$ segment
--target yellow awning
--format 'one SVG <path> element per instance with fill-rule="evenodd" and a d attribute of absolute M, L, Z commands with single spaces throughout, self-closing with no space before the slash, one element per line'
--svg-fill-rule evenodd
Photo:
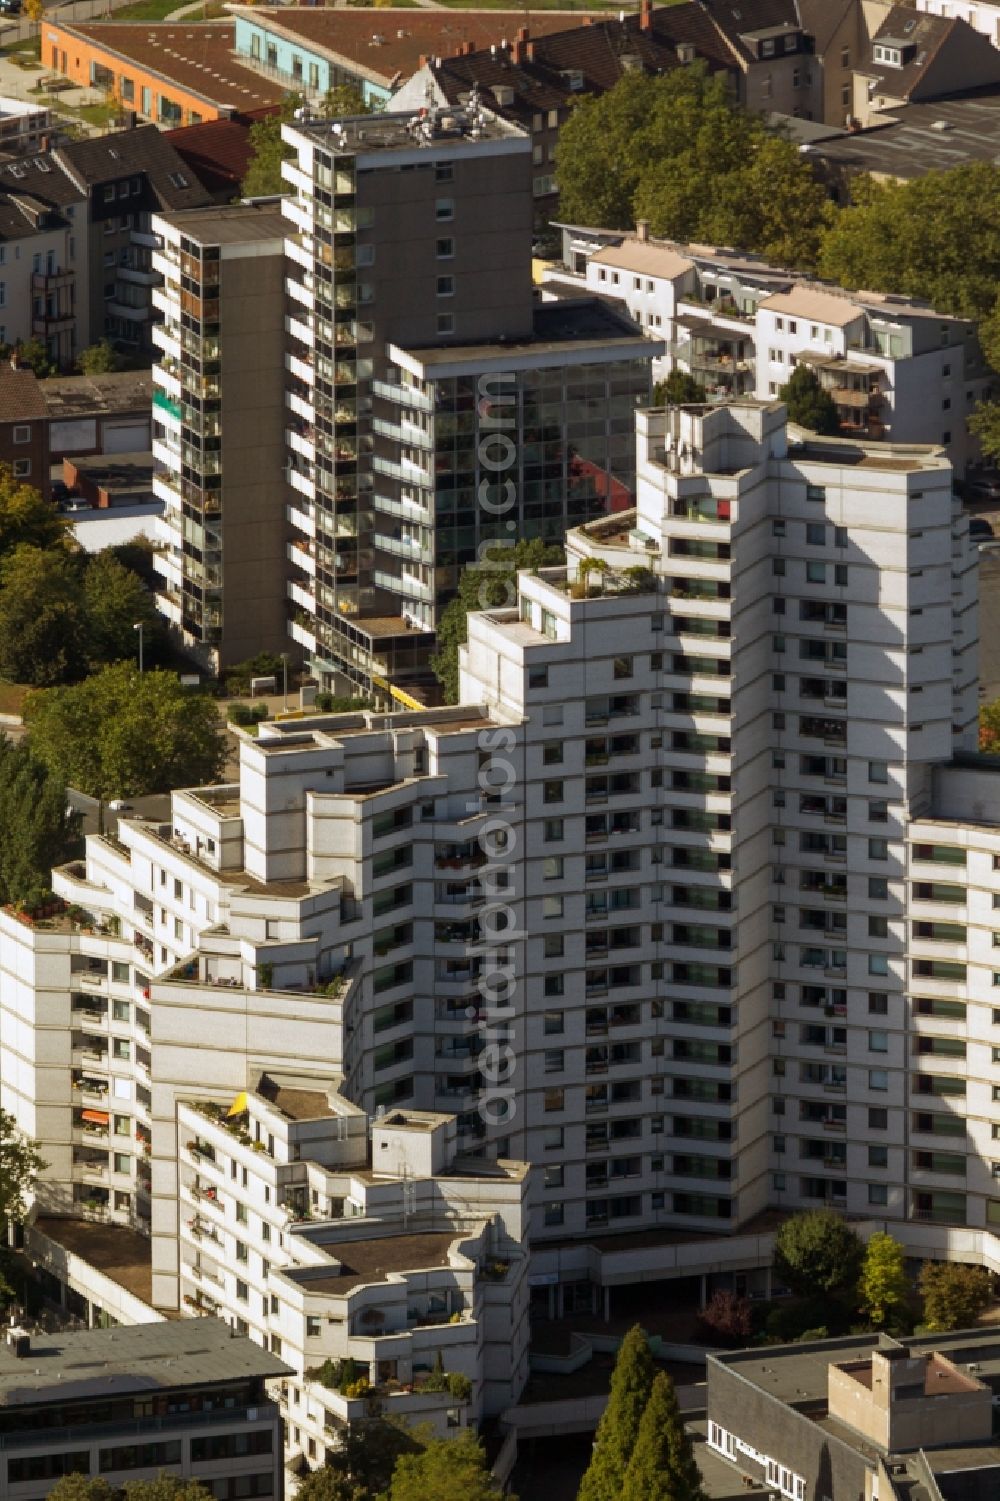
<path fill-rule="evenodd" d="M 248 1096 L 246 1090 L 238 1094 L 234 1100 L 227 1114 L 228 1117 L 236 1116 L 247 1112 L 248 1108 Z"/>

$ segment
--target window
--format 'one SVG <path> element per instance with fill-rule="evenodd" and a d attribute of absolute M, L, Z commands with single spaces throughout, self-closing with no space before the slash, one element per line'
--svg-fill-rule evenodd
<path fill-rule="evenodd" d="M 542 898 L 542 913 L 543 919 L 549 920 L 563 917 L 563 896 L 547 896 Z"/>
<path fill-rule="evenodd" d="M 546 1035 L 559 1035 L 564 1031 L 564 1013 L 560 1011 L 544 1011 L 543 1016 L 543 1030 Z"/>
<path fill-rule="evenodd" d="M 824 546 L 826 543 L 826 526 L 822 523 L 806 523 L 806 541 L 808 545 L 815 546 Z"/>
<path fill-rule="evenodd" d="M 543 782 L 543 802 L 546 804 L 558 803 L 563 801 L 563 783 L 560 779 Z"/>
<path fill-rule="evenodd" d="M 454 333 L 454 316 L 450 313 L 438 313 L 436 320 L 436 330 L 439 335 L 448 335 Z"/>
<path fill-rule="evenodd" d="M 440 238 L 436 241 L 436 259 L 450 259 L 454 257 L 454 239 L 450 237 Z"/>
<path fill-rule="evenodd" d="M 23 478 L 30 476 L 32 467 L 30 459 L 24 458 L 18 458 L 13 461 L 13 472 L 15 477 Z"/>
<path fill-rule="evenodd" d="M 449 182 L 453 180 L 454 174 L 454 168 L 453 163 L 448 162 L 435 164 L 435 182 Z"/>
<path fill-rule="evenodd" d="M 888 1128 L 888 1111 L 883 1107 L 870 1107 L 868 1111 L 868 1128 L 874 1130 L 884 1130 Z"/>
<path fill-rule="evenodd" d="M 126 1153 L 115 1152 L 114 1155 L 114 1172 L 122 1174 L 129 1174 L 131 1171 L 131 1157 Z"/>
<path fill-rule="evenodd" d="M 438 276 L 436 280 L 436 295 L 439 297 L 450 297 L 454 295 L 454 278 L 449 275 L 444 276 Z"/>
<path fill-rule="evenodd" d="M 869 1167 L 880 1168 L 888 1168 L 888 1148 L 884 1145 L 868 1145 L 868 1163 Z"/>
<path fill-rule="evenodd" d="M 564 953 L 564 936 L 561 934 L 544 935 L 543 944 L 543 952 L 545 958 L 563 957 Z"/>
<path fill-rule="evenodd" d="M 131 1055 L 131 1046 L 129 1041 L 121 1038 L 114 1038 L 112 1041 L 112 1052 L 115 1059 L 126 1061 L 130 1059 Z"/>
<path fill-rule="evenodd" d="M 435 206 L 435 217 L 440 222 L 449 221 L 454 218 L 454 201 L 450 198 L 437 199 Z"/>
<path fill-rule="evenodd" d="M 868 764 L 868 778 L 869 782 L 883 784 L 888 782 L 888 764 L 880 761 L 870 761 Z"/>
<path fill-rule="evenodd" d="M 547 880 L 562 879 L 564 874 L 564 860 L 562 856 L 549 856 L 544 858 L 543 863 L 543 879 Z"/>
<path fill-rule="evenodd" d="M 129 1022 L 131 1014 L 131 1007 L 128 1001 L 117 999 L 112 999 L 112 1017 L 114 1021 Z"/>
<path fill-rule="evenodd" d="M 564 1109 L 564 1097 L 565 1091 L 561 1088 L 547 1088 L 544 1093 L 544 1112 L 549 1113 L 561 1111 Z"/>
<path fill-rule="evenodd" d="M 826 565 L 821 562 L 807 562 L 806 567 L 806 580 L 810 583 L 825 583 L 826 579 Z"/>
<path fill-rule="evenodd" d="M 874 1091 L 888 1091 L 888 1071 L 879 1069 L 869 1070 L 868 1081 L 868 1088 Z"/>
<path fill-rule="evenodd" d="M 868 1047 L 870 1052 L 888 1053 L 888 1033 L 884 1031 L 869 1031 L 868 1036 Z"/>
<path fill-rule="evenodd" d="M 544 842 L 555 842 L 562 841 L 564 837 L 564 826 L 563 821 L 560 817 L 559 819 L 546 819 L 544 822 L 544 830 L 543 834 Z"/>
<path fill-rule="evenodd" d="M 886 1205 L 888 1201 L 888 1186 L 885 1184 L 868 1184 L 868 1202 L 872 1205 Z"/>
<path fill-rule="evenodd" d="M 531 667 L 528 672 L 528 685 L 529 689 L 539 689 L 548 687 L 548 669 L 545 667 Z"/>
<path fill-rule="evenodd" d="M 31 436 L 31 429 L 29 424 L 16 424 L 13 428 L 13 442 L 17 444 L 30 442 Z"/>

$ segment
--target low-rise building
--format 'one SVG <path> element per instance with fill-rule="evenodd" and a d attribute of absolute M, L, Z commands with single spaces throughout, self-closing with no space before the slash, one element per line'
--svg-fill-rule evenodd
<path fill-rule="evenodd" d="M 149 372 L 130 371 L 93 375 L 57 376 L 42 381 L 39 387 L 45 403 L 48 419 L 49 447 L 52 462 L 58 462 L 71 455 L 105 455 L 149 451 L 151 444 L 151 409 L 153 382 Z"/>
<path fill-rule="evenodd" d="M 30 368 L 19 366 L 16 358 L 10 362 L 0 362 L 0 464 L 8 465 L 15 480 L 34 486 L 47 495 L 49 488 L 49 429 L 46 406 L 41 385 Z"/>
<path fill-rule="evenodd" d="M 57 118 L 55 112 L 47 106 L 11 97 L 0 97 L 0 152 L 7 154 L 17 154 L 28 151 L 37 151 L 42 148 L 45 136 L 53 129 Z"/>
<path fill-rule="evenodd" d="M 994 1438 L 993 1412 L 1000 1381 L 1000 1339 L 988 1329 L 900 1338 L 874 1334 L 783 1347 L 709 1355 L 707 1362 L 708 1447 L 733 1465 L 748 1487 L 762 1483 L 789 1501 L 804 1501 L 808 1497 L 856 1497 L 871 1501 L 965 1501 L 995 1495 L 1000 1484 L 1000 1450 Z"/>
<path fill-rule="evenodd" d="M 967 21 L 949 11 L 936 14 L 922 13 L 906 3 L 894 6 L 874 33 L 867 58 L 854 70 L 853 118 L 864 127 L 875 122 L 879 113 L 912 102 L 926 101 L 1000 82 L 1000 53 Z"/>
<path fill-rule="evenodd" d="M 213 1319 L 145 1324 L 135 1327 L 38 1335 L 13 1327 L 0 1347 L 0 1495 L 7 1501 L 42 1501 L 62 1476 L 99 1476 L 115 1488 L 162 1474 L 200 1480 L 219 1501 L 264 1498 L 281 1501 L 284 1489 L 281 1415 L 266 1386 L 289 1374 L 285 1363 Z"/>
<path fill-rule="evenodd" d="M 616 236 L 574 227 L 564 227 L 563 264 L 546 272 L 544 285 L 557 295 L 576 295 L 582 288 L 619 300 L 648 335 L 665 340 L 666 352 L 654 367 L 661 377 L 678 368 L 693 375 L 713 402 L 748 395 L 764 400 L 775 397 L 799 363 L 809 366 L 835 401 L 842 434 L 898 442 L 936 441 L 945 448 L 960 476 L 980 450 L 967 431 L 967 417 L 989 390 L 992 377 L 979 348 L 974 321 L 939 313 L 917 298 L 861 291 L 851 292 L 807 279 L 746 252 L 651 239 L 643 224 L 634 236 Z"/>

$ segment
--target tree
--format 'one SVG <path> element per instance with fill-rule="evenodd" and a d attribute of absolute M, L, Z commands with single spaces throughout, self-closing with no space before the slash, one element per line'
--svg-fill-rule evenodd
<path fill-rule="evenodd" d="M 195 1478 L 161 1473 L 155 1479 L 126 1481 L 121 1489 L 125 1501 L 214 1501 L 213 1492 Z"/>
<path fill-rule="evenodd" d="M 73 1473 L 61 1477 L 49 1491 L 47 1501 L 117 1501 L 117 1493 L 103 1477 Z"/>
<path fill-rule="evenodd" d="M 108 549 L 97 554 L 89 562 L 84 579 L 83 601 L 86 631 L 85 644 L 88 661 L 92 664 L 101 664 L 134 658 L 137 650 L 135 624 L 142 624 L 145 632 L 144 644 L 148 647 L 160 625 L 151 592 L 135 573 L 122 564 Z"/>
<path fill-rule="evenodd" d="M 328 1458 L 327 1468 L 351 1501 L 373 1501 L 388 1490 L 397 1462 L 402 1455 L 419 1453 L 423 1447 L 423 1430 L 412 1431 L 404 1423 L 386 1419 L 375 1419 L 348 1428 L 341 1436 L 339 1446 Z M 334 1490 L 330 1495 L 305 1496 L 301 1501 L 341 1501 Z M 341 1380 L 340 1389 L 350 1384 Z M 296 1501 L 300 1501 L 301 1491 L 296 1495 Z"/>
<path fill-rule="evenodd" d="M 557 565 L 565 561 L 562 548 L 537 538 L 512 545 L 502 542 L 491 543 L 482 551 L 480 563 L 469 565 L 461 576 L 457 595 L 446 607 L 439 622 L 436 642 L 437 650 L 431 661 L 432 670 L 442 686 L 446 702 L 457 702 L 459 694 L 459 648 L 467 641 L 467 616 L 471 612 L 516 602 L 516 574 L 518 570 Z"/>
<path fill-rule="evenodd" d="M 829 392 L 823 390 L 815 373 L 807 365 L 799 364 L 794 369 L 788 382 L 780 387 L 779 396 L 786 404 L 789 421 L 820 435 L 835 435 L 841 430 L 835 403 Z"/>
<path fill-rule="evenodd" d="M 817 1209 L 793 1215 L 783 1223 L 777 1233 L 775 1243 L 774 1268 L 779 1277 L 793 1292 L 806 1297 L 821 1297 L 853 1290 L 857 1282 L 862 1254 L 862 1245 L 858 1237 L 838 1214 L 831 1210 Z"/>
<path fill-rule="evenodd" d="M 654 389 L 654 405 L 682 405 L 703 403 L 706 398 L 705 388 L 690 373 L 674 368 L 666 379 L 657 383 Z"/>
<path fill-rule="evenodd" d="M 959 1263 L 941 1262 L 925 1262 L 917 1281 L 924 1305 L 924 1322 L 933 1333 L 974 1326 L 991 1298 L 991 1284 L 989 1272 L 984 1268 Z"/>
<path fill-rule="evenodd" d="M 656 1376 L 640 1422 L 637 1437 L 621 1491 L 621 1501 L 706 1501 L 690 1439 L 684 1430 L 673 1382 L 667 1373 L 661 1371 Z"/>
<path fill-rule="evenodd" d="M 23 10 L 26 17 L 32 24 L 39 24 L 43 18 L 44 10 L 44 0 L 24 0 Z"/>
<path fill-rule="evenodd" d="M 979 713 L 979 750 L 985 753 L 1000 753 L 1000 698 L 987 705 L 981 707 Z"/>
<path fill-rule="evenodd" d="M 311 1472 L 302 1479 L 295 1492 L 295 1501 L 368 1501 L 370 1493 L 362 1490 L 343 1474 L 326 1465 Z"/>
<path fill-rule="evenodd" d="M 47 1165 L 42 1159 L 38 1143 L 24 1136 L 18 1128 L 14 1117 L 0 1108 L 0 1224 L 9 1220 L 21 1225 L 27 1213 L 29 1198 L 38 1175 Z"/>
<path fill-rule="evenodd" d="M 1000 401 L 983 401 L 978 403 L 968 420 L 968 429 L 979 441 L 984 456 L 995 461 L 1000 460 Z"/>
<path fill-rule="evenodd" d="M 46 502 L 38 490 L 15 479 L 9 466 L 0 464 L 0 560 L 20 546 L 31 546 L 44 549 L 54 547 L 65 540 L 66 532 L 65 526 L 50 503 Z"/>
<path fill-rule="evenodd" d="M 159 671 L 138 672 L 132 663 L 122 663 L 104 669 L 76 685 L 28 694 L 24 707 L 31 748 L 60 779 L 89 795 L 104 800 L 118 796 L 132 796 L 209 782 L 219 777 L 225 758 L 225 739 L 214 701 L 205 695 L 183 687 L 175 673 Z"/>
<path fill-rule="evenodd" d="M 1000 168 L 982 160 L 942 171 L 932 171 L 910 181 L 877 183 L 872 178 L 858 178 L 852 185 L 852 205 L 841 211 L 824 236 L 818 261 L 821 275 L 851 289 L 862 288 L 908 294 L 927 299 L 940 312 L 977 319 L 987 317 L 996 308 L 1000 266 Z"/>
<path fill-rule="evenodd" d="M 501 1492 L 494 1483 L 487 1468 L 483 1449 L 473 1429 L 465 1427 L 457 1437 L 449 1439 L 431 1438 L 419 1453 L 402 1455 L 397 1461 L 386 1501 L 455 1501 L 501 1501 Z"/>
<path fill-rule="evenodd" d="M 21 546 L 0 563 L 0 673 L 13 680 L 39 686 L 63 683 L 80 676 L 85 665 L 84 610 L 81 600 L 79 570 L 76 561 L 62 549 Z"/>
<path fill-rule="evenodd" d="M 16 344 L 16 352 L 20 363 L 31 368 L 38 379 L 45 379 L 58 373 L 58 365 L 51 357 L 45 344 L 37 337 Z"/>
<path fill-rule="evenodd" d="M 292 93 L 285 96 L 279 111 L 253 124 L 250 128 L 248 138 L 252 153 L 241 187 L 241 196 L 246 197 L 270 196 L 282 193 L 286 186 L 281 174 L 281 162 L 293 155 L 293 150 L 281 139 L 281 125 L 293 118 L 295 110 L 303 106 L 304 101 L 301 95 Z"/>
<path fill-rule="evenodd" d="M 637 1441 L 642 1416 L 650 1397 L 654 1379 L 654 1365 L 645 1333 L 637 1323 L 627 1332 L 619 1350 L 611 1382 L 608 1404 L 598 1424 L 590 1464 L 581 1481 L 577 1501 L 618 1501 L 628 1466 Z"/>
<path fill-rule="evenodd" d="M 369 114 L 373 111 L 365 99 L 361 86 L 356 83 L 342 83 L 332 88 L 324 95 L 319 111 L 322 118 L 332 119 Z"/>
<path fill-rule="evenodd" d="M 878 1232 L 870 1237 L 865 1251 L 858 1288 L 861 1305 L 873 1326 L 879 1329 L 898 1324 L 906 1316 L 910 1286 L 905 1269 L 903 1246 L 888 1233 Z"/>
<path fill-rule="evenodd" d="M 824 190 L 794 144 L 767 128 L 763 120 L 733 104 L 723 78 L 697 65 L 656 76 L 627 72 L 607 94 L 581 97 L 561 131 L 556 155 L 561 220 L 627 229 L 639 218 L 647 219 L 654 234 L 681 240 L 700 240 L 754 250 L 785 264 L 813 265 L 832 212 Z"/>
<path fill-rule="evenodd" d="M 114 372 L 121 368 L 121 361 L 109 339 L 105 338 L 82 350 L 77 358 L 76 367 L 81 374 L 92 375 Z"/>
<path fill-rule="evenodd" d="M 720 1288 L 714 1294 L 698 1318 L 706 1338 L 729 1345 L 748 1342 L 753 1330 L 752 1308 L 748 1298 Z"/>
<path fill-rule="evenodd" d="M 67 860 L 79 836 L 79 817 L 67 811 L 65 784 L 33 753 L 26 741 L 15 744 L 4 734 L 0 739 L 0 905 L 33 899 L 49 887 L 51 868 Z"/>

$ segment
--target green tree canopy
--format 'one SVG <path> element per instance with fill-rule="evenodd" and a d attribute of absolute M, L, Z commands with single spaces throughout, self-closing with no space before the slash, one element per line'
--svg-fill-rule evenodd
<path fill-rule="evenodd" d="M 854 181 L 851 206 L 843 209 L 824 237 L 819 262 L 820 273 L 846 287 L 910 294 L 929 300 L 937 311 L 979 320 L 995 310 L 1000 272 L 1000 168 L 981 160 L 943 171 L 932 171 L 905 182 L 877 183 L 869 178 Z"/>
<path fill-rule="evenodd" d="M 591 1461 L 578 1490 L 578 1501 L 619 1501 L 627 1469 L 637 1442 L 642 1416 L 650 1397 L 654 1381 L 654 1366 L 646 1334 L 637 1323 L 626 1334 L 619 1350 L 611 1380 L 609 1401 L 597 1428 Z"/>
<path fill-rule="evenodd" d="M 776 1234 L 774 1268 L 780 1279 L 794 1292 L 805 1297 L 816 1297 L 853 1291 L 857 1282 L 862 1255 L 862 1244 L 857 1236 L 840 1216 L 832 1210 L 820 1209 L 801 1212 L 786 1219 Z"/>
<path fill-rule="evenodd" d="M 493 1482 L 488 1470 L 483 1449 L 473 1429 L 465 1428 L 454 1439 L 431 1438 L 418 1453 L 402 1455 L 397 1459 L 386 1501 L 501 1501 L 501 1492 Z"/>
<path fill-rule="evenodd" d="M 80 676 L 85 667 L 85 614 L 81 598 L 79 567 L 76 560 L 62 549 L 21 546 L 0 561 L 0 674 L 16 681 L 41 686 L 66 682 Z"/>
<path fill-rule="evenodd" d="M 10 1220 L 17 1224 L 22 1223 L 28 1210 L 30 1194 L 38 1175 L 47 1165 L 42 1159 L 38 1143 L 24 1136 L 20 1131 L 13 1116 L 0 1108 L 0 1222 Z"/>
<path fill-rule="evenodd" d="M 123 1501 L 214 1501 L 214 1493 L 197 1479 L 161 1473 L 155 1479 L 126 1481 L 122 1488 Z"/>
<path fill-rule="evenodd" d="M 240 191 L 242 197 L 270 196 L 284 192 L 287 186 L 281 175 L 281 162 L 293 156 L 293 150 L 281 140 L 281 124 L 291 121 L 295 111 L 305 103 L 303 97 L 296 92 L 285 96 L 279 111 L 251 125 L 248 138 L 252 152 Z"/>
<path fill-rule="evenodd" d="M 969 431 L 979 440 L 983 456 L 994 461 L 1000 460 L 1000 402 L 992 400 L 978 403 L 968 420 Z"/>
<path fill-rule="evenodd" d="M 51 867 L 66 861 L 79 837 L 79 817 L 67 812 L 65 784 L 34 754 L 27 742 L 13 743 L 6 735 L 0 735 L 0 904 L 30 900 L 49 888 Z"/>
<path fill-rule="evenodd" d="M 372 113 L 371 107 L 366 103 L 362 87 L 356 83 L 342 83 L 332 88 L 324 95 L 319 111 L 322 118 L 333 119 L 350 116 L 367 115 Z"/>
<path fill-rule="evenodd" d="M 26 545 L 43 549 L 53 547 L 65 540 L 66 528 L 52 505 L 44 499 L 38 490 L 15 479 L 9 466 L 0 464 L 0 560 L 18 547 Z"/>
<path fill-rule="evenodd" d="M 556 154 L 561 219 L 611 228 L 629 229 L 639 217 L 648 220 L 653 234 L 685 241 L 699 240 L 757 251 L 785 265 L 813 265 L 822 231 L 833 215 L 824 190 L 794 144 L 767 128 L 762 120 L 733 104 L 722 76 L 697 65 L 656 76 L 627 72 L 608 93 L 580 98 L 561 132 Z"/>
<path fill-rule="evenodd" d="M 1000 752 L 1000 698 L 982 706 L 979 711 L 979 749 L 985 753 L 995 754 Z"/>
<path fill-rule="evenodd" d="M 814 371 L 804 364 L 799 364 L 794 369 L 788 382 L 781 386 L 778 397 L 786 403 L 789 421 L 820 435 L 835 435 L 841 430 L 835 403 L 829 392 L 823 390 Z"/>
<path fill-rule="evenodd" d="M 151 593 L 136 572 L 125 566 L 110 549 L 97 554 L 89 561 L 84 578 L 83 602 L 86 620 L 86 649 L 89 662 L 94 665 L 134 659 L 137 653 L 137 636 L 135 625 L 140 622 L 144 628 L 144 647 L 149 650 L 159 629 L 159 619 Z"/>
<path fill-rule="evenodd" d="M 468 613 L 514 603 L 516 599 L 516 574 L 518 570 L 558 565 L 565 560 L 561 546 L 546 543 L 539 538 L 511 545 L 496 543 L 489 547 L 480 563 L 467 567 L 461 576 L 457 595 L 446 607 L 439 622 L 436 641 L 437 650 L 430 664 L 443 689 L 443 696 L 447 702 L 457 702 L 459 694 L 459 649 L 467 640 L 467 617 Z"/>
<path fill-rule="evenodd" d="M 16 351 L 20 362 L 32 369 L 37 378 L 44 379 L 58 374 L 58 363 L 52 359 L 44 342 L 36 337 L 16 344 Z"/>
<path fill-rule="evenodd" d="M 655 405 L 677 405 L 696 404 L 706 401 L 706 390 L 690 373 L 674 368 L 666 379 L 657 383 L 655 387 L 653 400 Z"/>
<path fill-rule="evenodd" d="M 858 1287 L 860 1303 L 873 1326 L 880 1328 L 898 1325 L 907 1316 L 910 1285 L 905 1269 L 905 1260 L 903 1246 L 887 1233 L 877 1232 L 870 1237 L 865 1250 Z"/>
<path fill-rule="evenodd" d="M 117 352 L 109 339 L 104 338 L 81 351 L 77 358 L 76 367 L 81 374 L 94 375 L 119 371 L 122 363 Z"/>
<path fill-rule="evenodd" d="M 667 1373 L 661 1371 L 656 1376 L 639 1424 L 638 1435 L 629 1461 L 620 1495 L 620 1501 L 706 1501 L 690 1439 L 684 1430 L 673 1382 Z"/>
<path fill-rule="evenodd" d="M 924 1305 L 924 1322 L 934 1333 L 974 1326 L 991 1297 L 990 1276 L 986 1269 L 961 1263 L 941 1262 L 925 1262 L 917 1281 Z"/>
<path fill-rule="evenodd" d="M 164 671 L 138 672 L 132 663 L 122 663 L 106 668 L 74 686 L 30 693 L 23 708 L 32 750 L 60 779 L 89 795 L 105 800 L 119 796 L 132 796 L 209 782 L 219 777 L 225 758 L 225 739 L 214 700 L 182 686 L 176 674 Z"/>
<path fill-rule="evenodd" d="M 60 1478 L 48 1493 L 48 1501 L 116 1501 L 117 1493 L 103 1477 L 73 1473 Z"/>
<path fill-rule="evenodd" d="M 354 1483 L 342 1473 L 326 1465 L 304 1476 L 295 1491 L 295 1501 L 369 1501 L 371 1494 Z"/>

